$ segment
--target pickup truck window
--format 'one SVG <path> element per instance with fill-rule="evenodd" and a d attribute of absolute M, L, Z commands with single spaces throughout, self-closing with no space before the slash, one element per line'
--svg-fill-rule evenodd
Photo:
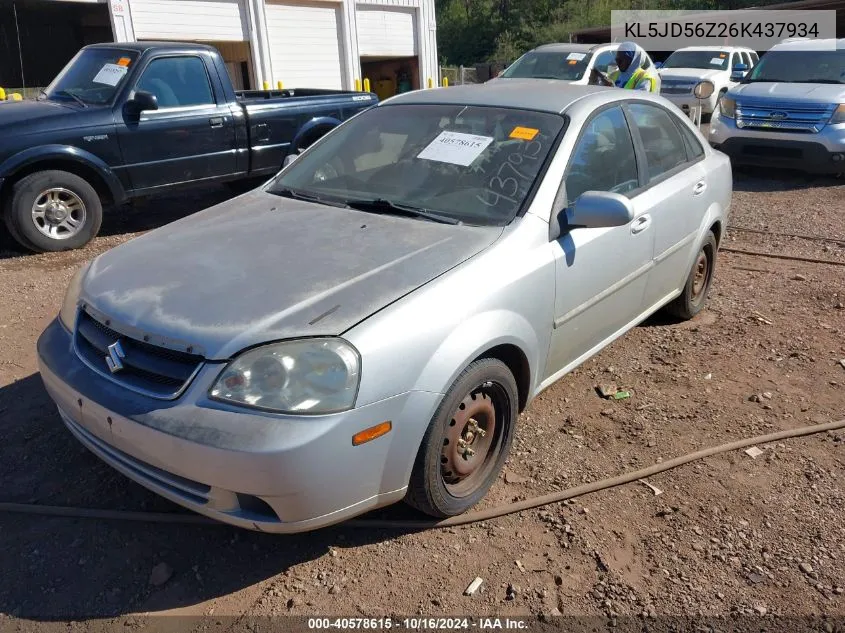
<path fill-rule="evenodd" d="M 125 81 L 130 67 L 138 58 L 138 52 L 109 48 L 91 48 L 80 51 L 65 67 L 48 87 L 44 90 L 47 99 L 57 101 L 80 101 L 86 104 L 103 105 L 110 103 Z"/>
<path fill-rule="evenodd" d="M 703 50 L 685 51 L 681 50 L 673 53 L 669 56 L 664 64 L 663 68 L 691 68 L 702 69 L 725 70 L 729 69 L 728 63 L 729 59 L 729 55 L 723 51 L 715 50 Z"/>
<path fill-rule="evenodd" d="M 845 49 L 833 50 L 776 50 L 768 51 L 750 73 L 744 83 L 763 82 L 821 83 L 830 84 L 845 84 Z"/>
<path fill-rule="evenodd" d="M 215 102 L 204 62 L 197 56 L 174 56 L 155 59 L 144 69 L 135 89 L 149 92 L 155 95 L 161 108 L 206 105 L 214 104 Z"/>
<path fill-rule="evenodd" d="M 455 221 L 479 225 L 505 225 L 517 215 L 553 150 L 565 120 L 561 115 L 508 108 L 453 105 L 416 105 L 378 106 L 364 112 L 329 134 L 299 157 L 267 188 L 270 193 L 342 206 L 366 199 L 386 201 L 409 208 L 421 209 Z"/>

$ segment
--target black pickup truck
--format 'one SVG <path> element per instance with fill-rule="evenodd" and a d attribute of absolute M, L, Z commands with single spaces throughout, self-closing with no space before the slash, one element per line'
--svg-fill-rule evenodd
<path fill-rule="evenodd" d="M 370 93 L 311 89 L 235 92 L 220 53 L 209 45 L 145 42 L 91 45 L 80 50 L 36 101 L 7 102 L 0 110 L 0 206 L 10 235 L 24 247 L 39 252 L 80 248 L 96 236 L 102 223 L 103 207 L 197 183 L 246 182 L 269 177 L 280 170 L 286 157 L 303 149 L 348 118 L 376 104 L 377 96 Z"/>

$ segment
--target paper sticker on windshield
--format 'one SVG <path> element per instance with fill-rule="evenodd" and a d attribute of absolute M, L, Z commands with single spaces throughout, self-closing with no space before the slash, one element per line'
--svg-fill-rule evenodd
<path fill-rule="evenodd" d="M 712 58 L 710 63 L 712 64 L 721 66 L 725 60 L 722 58 L 717 58 Z"/>
<path fill-rule="evenodd" d="M 538 129 L 523 127 L 515 127 L 510 134 L 509 137 L 513 139 L 519 139 L 529 141 L 533 140 L 539 132 Z"/>
<path fill-rule="evenodd" d="M 584 53 L 573 52 L 568 54 L 566 59 L 569 60 L 579 61 L 582 60 L 586 57 L 586 53 Z"/>
<path fill-rule="evenodd" d="M 131 64 L 131 59 L 126 57 L 122 57 L 117 61 L 117 65 L 121 66 L 122 67 L 127 67 Z"/>
<path fill-rule="evenodd" d="M 128 69 L 126 67 L 115 64 L 105 64 L 103 67 L 92 80 L 95 83 L 112 86 L 116 86 L 125 75 Z"/>
<path fill-rule="evenodd" d="M 456 132 L 442 131 L 417 157 L 421 159 L 453 164 L 463 166 L 469 166 L 493 141 L 492 137 L 481 136 Z"/>

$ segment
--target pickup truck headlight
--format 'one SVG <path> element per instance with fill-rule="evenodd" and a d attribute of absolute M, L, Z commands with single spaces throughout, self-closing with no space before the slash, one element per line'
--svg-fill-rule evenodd
<path fill-rule="evenodd" d="M 72 278 L 67 289 L 59 314 L 59 320 L 69 332 L 73 332 L 75 327 L 76 320 L 78 313 L 79 298 L 81 293 L 82 281 L 90 266 L 90 261 L 77 271 Z"/>
<path fill-rule="evenodd" d="M 360 378 L 360 355 L 349 343 L 337 338 L 314 338 L 275 343 L 246 351 L 232 361 L 219 376 L 209 392 L 210 398 L 234 404 L 279 413 L 304 414 L 327 414 L 351 409 L 354 405 Z"/>
<path fill-rule="evenodd" d="M 723 95 L 719 102 L 719 106 L 720 114 L 725 117 L 731 119 L 735 118 L 735 113 L 736 103 L 734 99 Z"/>
<path fill-rule="evenodd" d="M 830 124 L 834 124 L 845 123 L 845 104 L 840 104 L 834 112 L 830 120 Z"/>

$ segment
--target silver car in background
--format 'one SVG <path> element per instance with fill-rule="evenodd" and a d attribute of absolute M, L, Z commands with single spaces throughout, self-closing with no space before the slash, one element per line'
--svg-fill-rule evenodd
<path fill-rule="evenodd" d="M 100 255 L 73 278 L 61 311 L 37 341 L 41 376 L 67 427 L 80 442 L 129 478 L 193 511 L 245 528 L 273 532 L 297 532 L 321 527 L 403 499 L 436 518 L 460 514 L 479 502 L 497 478 L 511 446 L 519 414 L 541 392 L 661 307 L 688 320 L 704 307 L 733 192 L 728 158 L 713 149 L 675 106 L 657 95 L 596 87 L 499 83 L 406 93 L 357 115 L 309 148 L 263 187 L 134 239 Z"/>

